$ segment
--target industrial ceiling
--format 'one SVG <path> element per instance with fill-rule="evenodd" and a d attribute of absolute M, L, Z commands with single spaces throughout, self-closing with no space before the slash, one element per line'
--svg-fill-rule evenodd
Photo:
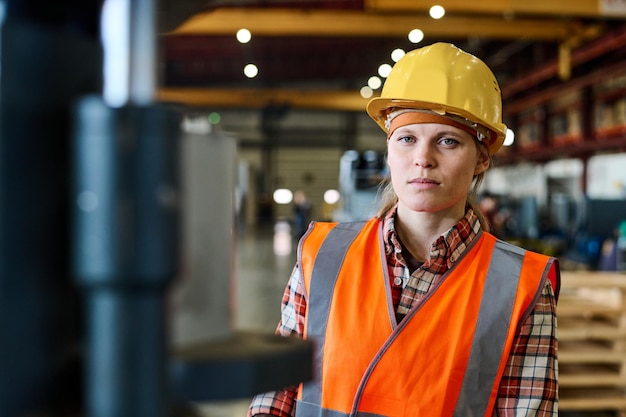
<path fill-rule="evenodd" d="M 437 41 L 451 42 L 483 59 L 494 71 L 502 87 L 505 104 L 531 91 L 537 91 L 556 85 L 581 73 L 588 73 L 626 59 L 626 0 L 439 0 L 447 13 L 438 21 L 428 16 L 428 9 L 436 2 L 420 0 L 312 0 L 306 1 L 236 0 L 235 1 L 181 2 L 177 11 L 167 10 L 161 14 L 169 19 L 161 21 L 159 99 L 204 107 L 258 108 L 279 104 L 294 108 L 363 111 L 365 100 L 358 92 L 382 63 L 394 64 L 389 55 L 394 48 L 408 50 Z M 418 44 L 412 44 L 406 36 L 414 28 L 422 29 L 426 37 Z M 243 75 L 243 66 L 253 62 L 259 69 L 258 76 L 250 80 Z M 236 40 L 235 33 L 244 27 L 252 33 L 251 41 L 243 45 Z"/>

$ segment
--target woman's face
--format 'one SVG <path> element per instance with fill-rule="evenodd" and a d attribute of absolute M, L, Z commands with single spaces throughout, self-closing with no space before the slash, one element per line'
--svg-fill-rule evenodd
<path fill-rule="evenodd" d="M 460 218 L 464 215 L 467 197 L 474 176 L 483 172 L 489 167 L 489 159 L 486 152 L 480 152 L 474 138 L 463 130 L 449 125 L 433 123 L 403 125 L 396 129 L 388 139 L 388 163 L 390 170 L 392 184 L 399 201 L 399 210 L 403 211 L 407 209 L 416 212 L 440 213 L 445 216 Z"/>

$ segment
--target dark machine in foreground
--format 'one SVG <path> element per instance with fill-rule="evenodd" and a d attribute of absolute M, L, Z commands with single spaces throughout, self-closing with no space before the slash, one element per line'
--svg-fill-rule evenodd
<path fill-rule="evenodd" d="M 154 5 L 149 1 L 128 1 L 129 20 L 118 19 L 117 29 L 130 29 L 127 42 L 129 62 L 121 67 L 128 75 L 124 100 L 112 106 L 103 96 L 105 65 L 101 35 L 102 2 L 67 1 L 60 4 L 11 0 L 1 3 L 0 56 L 0 325 L 0 417 L 73 415 L 153 417 L 171 415 L 180 403 L 247 396 L 311 378 L 311 348 L 307 342 L 265 335 L 235 334 L 224 340 L 191 346 L 176 352 L 169 351 L 166 297 L 178 269 L 180 208 L 174 199 L 180 192 L 178 154 L 181 108 L 152 101 L 155 32 Z M 172 16 L 184 15 L 192 1 L 158 5 Z"/>

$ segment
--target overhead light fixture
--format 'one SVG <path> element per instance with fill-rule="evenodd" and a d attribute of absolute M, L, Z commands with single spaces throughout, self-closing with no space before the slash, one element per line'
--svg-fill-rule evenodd
<path fill-rule="evenodd" d="M 366 98 L 371 98 L 373 95 L 373 89 L 368 86 L 364 86 L 360 89 L 360 93 L 361 97 Z"/>
<path fill-rule="evenodd" d="M 514 142 L 515 135 L 513 131 L 512 130 L 507 128 L 507 129 L 504 142 L 503 141 L 503 146 L 511 146 Z"/>
<path fill-rule="evenodd" d="M 445 8 L 440 5 L 433 5 L 429 10 L 429 14 L 431 18 L 436 19 L 441 19 L 445 14 Z"/>
<path fill-rule="evenodd" d="M 418 29 L 414 29 L 409 32 L 408 37 L 408 38 L 411 42 L 416 44 L 420 42 L 424 39 L 424 34 L 422 30 Z"/>
<path fill-rule="evenodd" d="M 323 199 L 325 203 L 331 205 L 335 204 L 340 200 L 341 196 L 338 190 L 333 189 L 329 189 L 325 191 L 323 195 Z"/>
<path fill-rule="evenodd" d="M 381 87 L 382 83 L 381 79 L 380 78 L 376 76 L 373 76 L 368 79 L 368 85 L 371 89 L 375 90 Z"/>
<path fill-rule="evenodd" d="M 244 68 L 244 74 L 249 78 L 253 78 L 257 76 L 258 74 L 258 69 L 256 65 L 251 63 L 249 64 L 247 64 Z"/>
<path fill-rule="evenodd" d="M 293 195 L 292 191 L 288 189 L 280 188 L 281 189 L 276 189 L 273 193 L 273 199 L 275 203 L 280 204 L 288 204 L 292 202 L 293 200 Z"/>
<path fill-rule="evenodd" d="M 406 54 L 404 50 L 399 48 L 396 49 L 391 52 L 391 57 L 394 62 L 397 62 Z"/>
<path fill-rule="evenodd" d="M 241 43 L 243 44 L 248 43 L 251 39 L 251 33 L 248 29 L 242 28 L 237 31 L 236 36 L 237 40 Z"/>
<path fill-rule="evenodd" d="M 389 74 L 390 73 L 392 68 L 391 65 L 385 63 L 385 64 L 380 65 L 378 69 L 378 73 L 381 77 L 386 78 Z"/>

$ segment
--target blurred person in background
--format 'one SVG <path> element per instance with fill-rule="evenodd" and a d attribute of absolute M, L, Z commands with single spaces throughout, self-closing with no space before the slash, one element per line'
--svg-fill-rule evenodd
<path fill-rule="evenodd" d="M 294 236 L 299 239 L 306 231 L 309 223 L 311 221 L 312 209 L 312 205 L 308 199 L 304 191 L 298 189 L 294 194 L 294 209 L 293 214 Z"/>

